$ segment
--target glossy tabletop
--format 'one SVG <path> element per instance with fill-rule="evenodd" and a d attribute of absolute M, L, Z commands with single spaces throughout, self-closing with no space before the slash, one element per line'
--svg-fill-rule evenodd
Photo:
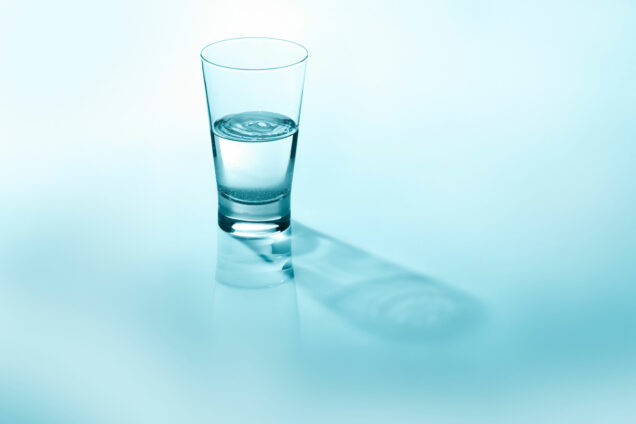
<path fill-rule="evenodd" d="M 341 3 L 158 3 L 96 2 L 93 8 L 71 0 L 61 5 L 7 3 L 0 18 L 0 281 L 0 421 L 15 423 L 282 423 L 633 422 L 636 417 L 636 222 L 636 158 L 635 7 L 628 2 L 542 2 L 515 6 L 503 1 L 469 4 L 465 2 Z M 216 193 L 198 49 L 212 40 L 254 34 L 296 39 L 310 51 L 292 196 L 292 228 L 277 240 L 236 240 L 217 228 Z M 277 277 L 272 269 L 281 257 L 293 263 L 293 278 L 260 289 L 236 287 Z"/>

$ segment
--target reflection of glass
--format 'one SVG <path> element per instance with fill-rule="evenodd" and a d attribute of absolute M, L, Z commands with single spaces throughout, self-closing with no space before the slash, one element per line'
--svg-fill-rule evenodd
<path fill-rule="evenodd" d="M 238 361 L 246 360 L 250 362 L 254 359 L 265 359 L 270 366 L 294 353 L 299 331 L 296 292 L 291 257 L 291 244 L 290 229 L 272 234 L 267 237 L 254 238 L 238 237 L 227 233 L 218 228 L 218 252 L 216 282 L 214 288 L 213 315 L 214 338 L 218 351 L 224 352 Z"/>
<path fill-rule="evenodd" d="M 282 231 L 290 226 L 290 198 L 307 53 L 304 47 L 289 41 L 267 38 L 238 38 L 213 43 L 205 47 L 201 53 L 211 131 L 219 204 L 219 225 L 225 231 L 239 235 L 250 235 Z"/>
<path fill-rule="evenodd" d="M 292 281 L 294 277 L 291 252 L 291 227 L 286 230 L 259 237 L 238 237 L 220 230 L 218 232 L 218 250 L 216 276 L 218 282 L 227 286 L 250 288 L 272 287 Z"/>

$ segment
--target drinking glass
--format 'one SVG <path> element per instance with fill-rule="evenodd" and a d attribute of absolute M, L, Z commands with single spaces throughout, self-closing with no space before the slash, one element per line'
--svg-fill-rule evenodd
<path fill-rule="evenodd" d="M 304 47 L 294 42 L 274 38 L 248 37 L 218 41 L 203 48 L 201 55 L 209 118 L 218 195 L 218 216 L 220 229 L 238 236 L 260 236 L 285 230 L 290 225 L 290 197 L 296 150 L 305 72 L 308 53 Z"/>

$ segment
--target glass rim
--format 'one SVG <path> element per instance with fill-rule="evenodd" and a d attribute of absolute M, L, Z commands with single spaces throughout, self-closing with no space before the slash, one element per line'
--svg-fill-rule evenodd
<path fill-rule="evenodd" d="M 213 42 L 204 46 L 200 53 L 200 57 L 204 62 L 217 67 L 231 70 L 244 71 L 266 71 L 277 70 L 292 67 L 300 64 L 306 61 L 309 56 L 309 52 L 304 46 L 299 43 L 285 39 L 270 37 L 234 37 Z M 224 65 L 212 61 L 204 56 L 204 51 L 214 45 L 230 41 L 245 40 L 251 40 L 270 40 L 288 43 L 299 47 L 304 51 L 304 55 L 301 59 L 289 64 L 274 67 L 256 68 L 236 67 Z"/>

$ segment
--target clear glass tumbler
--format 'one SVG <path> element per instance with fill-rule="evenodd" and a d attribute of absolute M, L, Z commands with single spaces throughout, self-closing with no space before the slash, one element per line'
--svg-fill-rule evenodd
<path fill-rule="evenodd" d="M 290 197 L 296 150 L 305 71 L 308 53 L 304 47 L 296 43 L 279 39 L 250 37 L 218 41 L 203 48 L 201 55 L 211 133 L 214 162 L 218 193 L 218 209 L 219 225 L 224 231 L 240 236 L 258 236 L 285 230 L 290 225 Z"/>

